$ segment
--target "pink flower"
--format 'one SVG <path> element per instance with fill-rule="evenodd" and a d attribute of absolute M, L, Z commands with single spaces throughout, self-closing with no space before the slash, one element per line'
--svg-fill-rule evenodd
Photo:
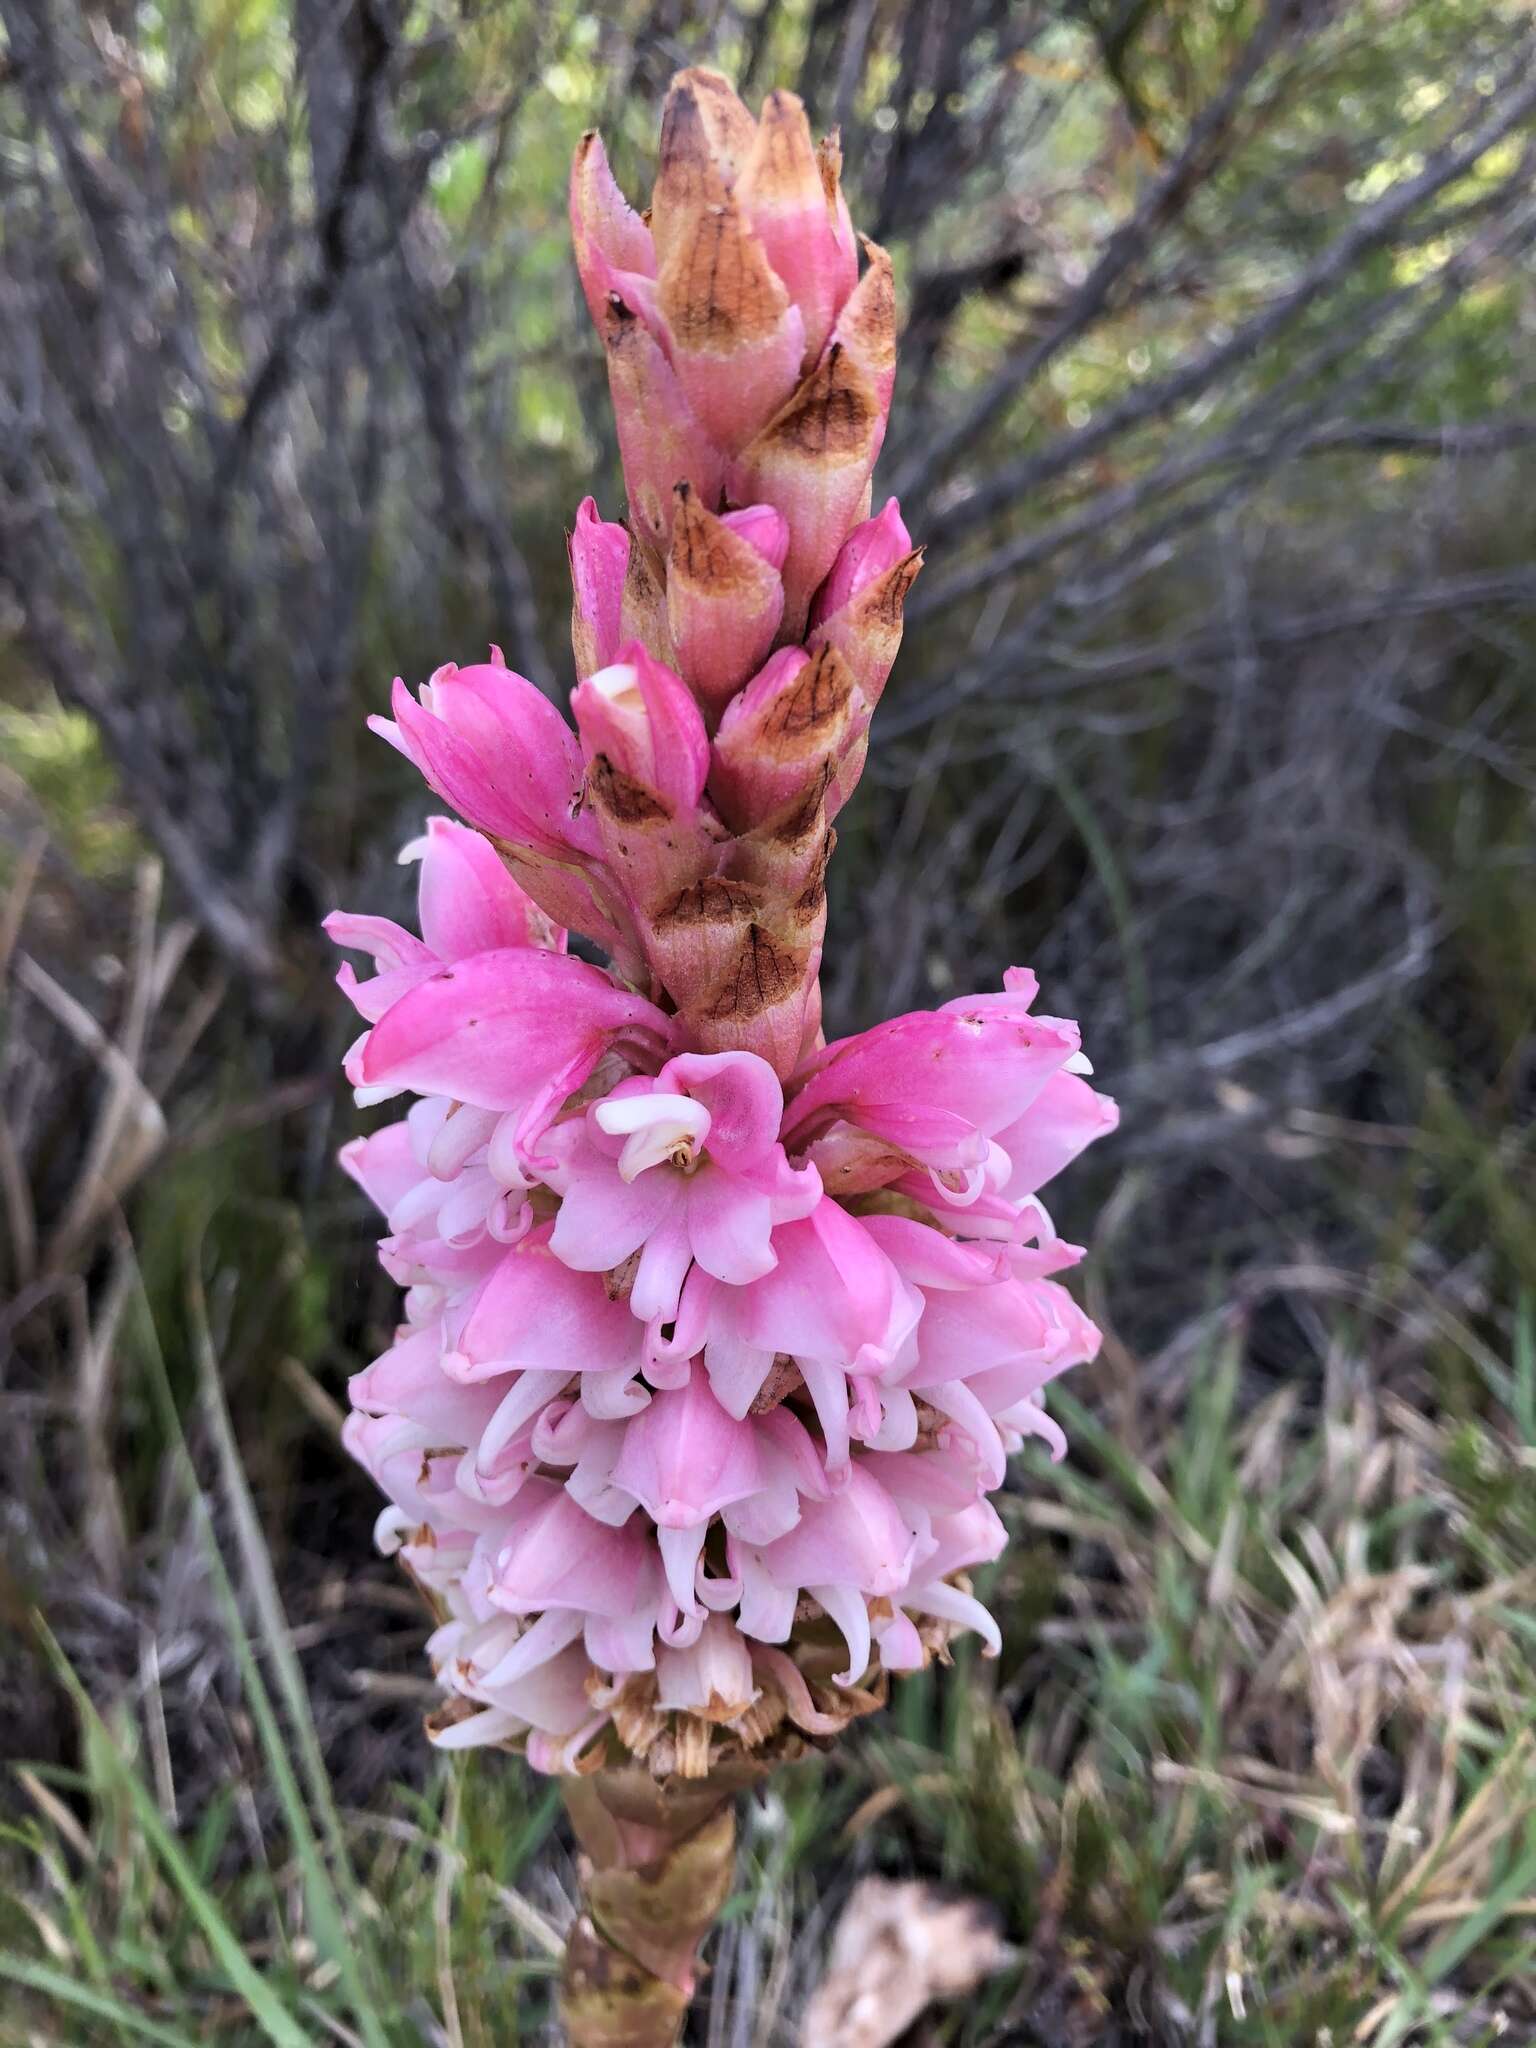
<path fill-rule="evenodd" d="M 822 1194 L 815 1168 L 791 1169 L 777 1136 L 783 1100 L 778 1080 L 766 1063 L 751 1053 L 683 1054 L 667 1062 L 653 1079 L 635 1075 L 588 1108 L 583 1118 L 558 1126 L 545 1141 L 553 1163 L 548 1179 L 562 1197 L 552 1247 L 568 1265 L 585 1272 L 609 1272 L 640 1253 L 629 1301 L 635 1315 L 646 1321 L 672 1320 L 690 1264 L 737 1286 L 770 1273 L 777 1264 L 773 1228 L 810 1213 Z"/>
<path fill-rule="evenodd" d="M 540 1770 L 590 1769 L 596 1740 L 650 1742 L 658 1770 L 719 1740 L 751 1747 L 780 1716 L 819 1739 L 869 1703 L 872 1674 L 918 1670 L 963 1629 L 996 1654 L 1000 1633 L 968 1575 L 997 1557 L 1006 1532 L 986 1496 L 1028 1440 L 1066 1448 L 1047 1405 L 1055 1376 L 1095 1355 L 1099 1333 L 1059 1280 L 1083 1254 L 1059 1236 L 1038 1191 L 1117 1118 L 1087 1083 L 1076 1024 L 1033 1014 L 1034 976 L 825 1043 L 819 983 L 833 825 L 858 784 L 920 557 L 893 499 L 871 516 L 871 479 L 894 389 L 895 294 L 889 258 L 853 234 L 834 137 L 816 145 L 794 95 L 773 93 L 756 120 L 718 74 L 694 70 L 673 81 L 649 214 L 630 208 L 594 135 L 576 150 L 569 205 L 581 287 L 605 348 L 628 505 L 622 526 L 584 499 L 569 537 L 575 725 L 501 661 L 439 671 L 374 724 L 466 822 L 432 819 L 420 841 L 419 935 L 383 918 L 334 913 L 326 929 L 376 968 L 337 977 L 367 1026 L 345 1061 L 361 1102 L 414 1094 L 403 1118 L 343 1148 L 342 1164 L 383 1215 L 380 1264 L 405 1289 L 402 1324 L 353 1381 L 345 1442 L 387 1495 L 376 1535 L 429 1593 L 440 1619 L 427 1647 L 448 1701 L 428 1726 L 440 1747 L 517 1744 Z M 566 927 L 596 943 L 611 965 L 566 952 Z M 829 1686 L 828 1628 L 846 1647 Z"/>
<path fill-rule="evenodd" d="M 685 1352 L 701 1342 L 712 1386 L 728 1412 L 744 1415 L 759 1396 L 779 1356 L 792 1360 L 812 1402 L 824 1438 L 827 1472 L 836 1482 L 846 1478 L 851 1427 L 850 1398 L 867 1399 L 869 1384 L 891 1369 L 921 1313 L 921 1303 L 863 1224 L 825 1197 L 805 1219 L 781 1226 L 774 1234 L 775 1269 L 743 1288 L 722 1289 L 709 1274 L 695 1267 L 681 1303 L 673 1349 Z"/>
<path fill-rule="evenodd" d="M 497 662 L 462 668 L 450 663 L 436 671 L 416 700 L 397 678 L 392 703 L 394 722 L 374 717 L 370 726 L 413 761 L 431 787 L 480 830 L 555 858 L 598 851 L 590 826 L 577 815 L 583 770 L 575 738 L 556 710 L 533 684 Z"/>
<path fill-rule="evenodd" d="M 504 949 L 472 956 L 423 980 L 386 1011 L 369 1034 L 361 1060 L 362 1079 L 369 1087 L 393 1092 L 405 1088 L 446 1095 L 483 1109 L 518 1112 L 518 1143 L 525 1156 L 567 1096 L 584 1082 L 611 1046 L 626 1041 L 644 1058 L 665 1049 L 670 1033 L 666 1018 L 643 998 L 624 993 L 603 971 L 571 957 Z"/>

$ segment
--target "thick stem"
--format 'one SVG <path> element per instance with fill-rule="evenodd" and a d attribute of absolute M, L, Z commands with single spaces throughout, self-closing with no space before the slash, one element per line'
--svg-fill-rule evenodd
<path fill-rule="evenodd" d="M 562 1983 L 562 2012 L 570 2048 L 675 2048 L 696 1982 L 698 1949 L 729 1894 L 734 1870 L 735 1796 L 761 1769 L 745 1764 L 714 1772 L 706 1779 L 657 1781 L 641 1769 L 609 1770 L 565 1783 L 565 1803 L 585 1858 L 585 1907 L 568 1941 Z"/>

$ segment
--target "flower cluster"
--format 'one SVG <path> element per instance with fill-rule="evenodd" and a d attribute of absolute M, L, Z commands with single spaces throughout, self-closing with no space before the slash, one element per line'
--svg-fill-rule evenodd
<path fill-rule="evenodd" d="M 721 79 L 695 71 L 674 83 L 648 221 L 627 208 L 594 136 L 577 153 L 571 205 L 582 282 L 607 346 L 631 515 L 623 527 L 582 506 L 572 540 L 575 727 L 503 662 L 439 670 L 416 697 L 399 683 L 384 732 L 468 824 L 435 817 L 407 853 L 420 861 L 419 937 L 382 918 L 334 914 L 330 935 L 376 962 L 373 978 L 339 977 L 366 1024 L 346 1067 L 363 1103 L 414 1095 L 405 1117 L 346 1147 L 342 1161 L 387 1219 L 380 1259 L 407 1293 L 396 1341 L 352 1382 L 347 1442 L 390 1498 L 378 1531 L 431 1596 L 441 1620 L 429 1648 L 451 1702 L 431 1726 L 440 1744 L 517 1743 L 543 1769 L 577 1769 L 615 1740 L 661 1769 L 705 1770 L 716 1742 L 761 1746 L 781 1727 L 825 1734 L 878 1692 L 879 1672 L 916 1670 L 962 1628 L 999 1640 L 966 1575 L 999 1553 L 1004 1527 L 986 1498 L 1026 1437 L 1062 1447 L 1042 1394 L 1054 1374 L 1093 1355 L 1098 1334 L 1055 1277 L 1081 1255 L 1058 1237 L 1037 1191 L 1115 1118 L 1086 1080 L 1076 1025 L 1035 1013 L 1032 975 L 827 1045 L 817 996 L 832 818 L 856 782 L 917 560 L 894 502 L 869 519 L 869 478 L 890 399 L 893 340 L 889 262 L 867 243 L 862 277 L 832 147 L 814 148 L 798 101 L 776 93 L 755 123 Z M 607 968 L 567 952 L 567 926 L 607 951 Z"/>

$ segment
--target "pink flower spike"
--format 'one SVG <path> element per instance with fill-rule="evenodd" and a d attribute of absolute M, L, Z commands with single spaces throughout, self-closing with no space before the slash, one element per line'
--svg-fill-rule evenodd
<path fill-rule="evenodd" d="M 631 544 L 626 527 L 600 519 L 594 499 L 589 496 L 579 505 L 574 532 L 568 537 L 568 552 L 573 588 L 572 639 L 579 680 L 619 658 L 623 598 Z"/>

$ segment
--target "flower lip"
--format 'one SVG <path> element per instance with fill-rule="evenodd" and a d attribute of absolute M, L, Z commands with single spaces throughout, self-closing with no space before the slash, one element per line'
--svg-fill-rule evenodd
<path fill-rule="evenodd" d="M 592 689 L 616 708 L 634 716 L 643 712 L 643 703 L 636 668 L 632 663 L 617 662 L 595 671 L 587 680 Z"/>
<path fill-rule="evenodd" d="M 618 1162 L 620 1177 L 629 1184 L 655 1165 L 669 1163 L 687 1173 L 695 1172 L 713 1120 L 707 1107 L 685 1095 L 654 1093 L 611 1098 L 596 1105 L 593 1114 L 599 1128 L 609 1135 L 626 1137 Z"/>

